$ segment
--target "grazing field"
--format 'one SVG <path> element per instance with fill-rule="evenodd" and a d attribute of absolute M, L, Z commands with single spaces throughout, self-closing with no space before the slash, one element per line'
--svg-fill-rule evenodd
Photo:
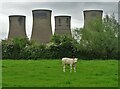
<path fill-rule="evenodd" d="M 67 69 L 65 73 L 62 71 L 62 67 L 61 60 L 3 60 L 2 63 L 2 71 L 3 69 L 2 76 L 2 81 L 3 87 L 118 87 L 118 61 L 116 60 L 79 60 L 77 64 L 77 71 L 75 74 L 74 72 L 70 73 L 69 71 L 69 67 L 67 67 Z"/>

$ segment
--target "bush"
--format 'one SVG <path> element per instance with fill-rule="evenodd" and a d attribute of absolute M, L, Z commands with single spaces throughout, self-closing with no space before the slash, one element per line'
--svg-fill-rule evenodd
<path fill-rule="evenodd" d="M 76 40 L 69 36 L 65 35 L 60 36 L 55 34 L 55 35 L 51 37 L 51 41 L 49 43 L 45 44 L 38 44 L 37 42 L 29 41 L 28 38 L 15 38 L 9 41 L 7 40 L 3 40 L 2 43 L 2 55 L 3 59 L 27 59 L 25 60 L 32 59 L 36 59 L 34 60 L 41 59 L 60 59 L 64 57 L 77 57 L 81 59 L 116 59 L 118 55 L 117 50 L 116 51 L 117 47 L 118 46 L 114 45 L 115 42 L 116 45 L 116 37 L 107 39 L 106 35 L 100 34 L 100 32 L 92 31 L 92 29 L 82 29 L 81 33 L 83 33 L 82 35 L 80 34 L 83 38 L 81 39 L 80 43 Z M 114 42 L 114 43 L 112 43 L 111 40 Z M 96 34 L 97 32 L 97 36 Z M 106 34 L 105 32 L 104 34 Z M 84 33 L 84 37 L 83 35 Z"/>

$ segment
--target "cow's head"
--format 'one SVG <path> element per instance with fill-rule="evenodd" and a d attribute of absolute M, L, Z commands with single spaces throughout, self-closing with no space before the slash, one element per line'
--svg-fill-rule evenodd
<path fill-rule="evenodd" d="M 77 63 L 78 58 L 74 58 L 74 63 Z"/>

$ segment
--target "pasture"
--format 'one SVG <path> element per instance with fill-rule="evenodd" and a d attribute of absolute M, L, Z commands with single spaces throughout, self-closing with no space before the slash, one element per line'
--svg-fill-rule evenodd
<path fill-rule="evenodd" d="M 61 60 L 48 60 L 42 59 L 44 60 L 3 60 L 2 63 L 2 86 L 5 87 L 118 87 L 118 61 L 116 60 L 79 60 L 77 64 L 77 71 L 75 74 L 74 72 L 70 73 L 69 70 L 69 65 L 65 73 L 62 71 L 62 65 Z"/>

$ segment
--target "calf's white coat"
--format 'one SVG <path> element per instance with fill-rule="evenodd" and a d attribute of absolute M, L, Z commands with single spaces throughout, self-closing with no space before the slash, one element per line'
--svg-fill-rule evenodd
<path fill-rule="evenodd" d="M 78 58 L 62 58 L 63 70 L 63 72 L 65 72 L 66 64 L 69 64 L 70 66 L 70 73 L 72 70 L 72 65 L 74 68 L 74 72 L 76 72 L 76 65 Z"/>

